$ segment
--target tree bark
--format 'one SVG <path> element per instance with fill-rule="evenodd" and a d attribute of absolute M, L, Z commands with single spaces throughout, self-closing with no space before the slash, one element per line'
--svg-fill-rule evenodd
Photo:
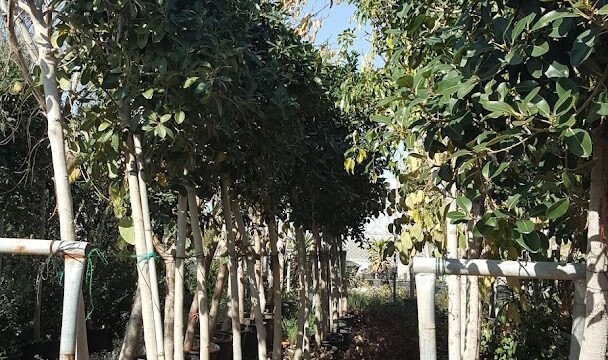
<path fill-rule="evenodd" d="M 200 340 L 200 360 L 209 360 L 209 348 L 210 344 L 209 327 L 209 318 L 207 292 L 207 278 L 205 258 L 205 251 L 198 213 L 198 208 L 194 189 L 188 187 L 188 201 L 190 217 L 190 221 L 196 254 L 196 267 L 197 289 L 198 309 Z"/>
<path fill-rule="evenodd" d="M 142 151 L 141 135 L 137 134 L 133 135 L 135 154 L 138 170 L 137 177 L 138 181 L 142 212 L 146 250 L 149 254 L 154 253 L 153 236 L 148 199 L 147 188 L 145 181 L 145 173 L 143 156 Z M 165 357 L 163 331 L 163 322 L 161 314 L 161 310 L 156 265 L 156 261 L 152 256 L 147 260 L 150 282 L 150 290 L 152 299 L 154 324 L 158 359 L 163 360 Z"/>
<path fill-rule="evenodd" d="M 342 316 L 346 315 L 348 311 L 348 275 L 346 269 L 347 269 L 346 264 L 346 251 L 343 250 L 343 246 L 342 242 L 339 243 L 340 255 L 340 268 L 341 290 L 340 294 L 341 298 L 341 306 Z"/>
<path fill-rule="evenodd" d="M 254 231 L 254 248 L 256 256 L 255 262 L 256 274 L 256 278 L 258 286 L 258 292 L 260 300 L 260 306 L 263 312 L 266 307 L 266 300 L 264 282 L 264 275 L 262 262 L 264 258 L 261 244 L 261 240 L 260 235 L 258 231 Z"/>
<path fill-rule="evenodd" d="M 330 279 L 331 299 L 330 303 L 331 309 L 331 331 L 338 331 L 336 326 L 339 312 L 339 293 L 338 270 L 339 265 L 337 259 L 338 256 L 337 251 L 337 245 L 338 237 L 332 239 L 332 242 L 330 248 Z"/>
<path fill-rule="evenodd" d="M 460 335 L 465 337 L 464 346 L 461 350 L 463 354 L 463 360 L 475 360 L 479 359 L 480 333 L 481 315 L 480 308 L 481 304 L 479 290 L 479 277 L 467 277 L 468 287 L 468 298 L 466 304 L 466 317 L 465 332 Z M 474 203 L 472 211 L 471 218 L 467 225 L 467 239 L 468 243 L 467 258 L 472 259 L 478 259 L 480 253 L 481 239 L 473 237 L 473 229 L 482 205 Z"/>
<path fill-rule="evenodd" d="M 150 280 L 148 264 L 146 260 L 142 260 L 147 254 L 147 249 L 145 237 L 142 211 L 138 177 L 138 169 L 136 161 L 133 138 L 130 134 L 127 139 L 126 149 L 125 149 L 127 161 L 127 175 L 132 218 L 135 236 L 135 250 L 137 258 L 136 263 L 138 271 L 138 277 L 139 289 L 141 293 L 142 313 L 146 351 L 147 357 L 157 358 L 157 347 L 154 323 L 153 307 L 151 289 L 149 284 Z M 121 119 L 126 120 L 129 118 L 129 107 L 123 102 L 119 108 Z"/>
<path fill-rule="evenodd" d="M 258 359 L 267 359 L 266 342 L 266 330 L 264 325 L 263 308 L 261 308 L 260 304 L 258 288 L 255 271 L 255 263 L 250 238 L 241 214 L 241 207 L 237 201 L 235 200 L 232 207 L 234 216 L 243 241 L 243 245 L 246 256 L 245 258 L 247 275 L 250 288 L 252 307 L 254 314 L 257 333 L 258 345 Z"/>
<path fill-rule="evenodd" d="M 235 236 L 232 218 L 229 189 L 229 181 L 228 174 L 221 174 L 221 188 L 223 207 L 223 214 L 225 219 L 225 223 L 227 238 L 227 245 L 230 259 L 228 267 L 230 279 L 230 308 L 231 324 L 233 339 L 233 360 L 242 360 L 241 338 L 239 316 L 238 289 L 237 266 L 238 268 L 235 246 Z"/>
<path fill-rule="evenodd" d="M 245 296 L 245 279 L 243 269 L 243 261 L 239 259 L 238 264 L 237 273 L 239 289 L 238 295 L 239 303 L 239 322 L 241 325 L 245 324 Z"/>
<path fill-rule="evenodd" d="M 121 349 L 118 360 L 132 360 L 138 354 L 136 353 L 141 336 L 142 326 L 142 305 L 139 285 L 135 292 L 130 316 L 126 328 Z"/>
<path fill-rule="evenodd" d="M 278 236 L 277 224 L 274 215 L 271 215 L 267 221 L 268 227 L 272 261 L 273 287 L 274 319 L 273 317 L 273 343 L 272 360 L 282 360 L 282 348 L 281 344 L 282 340 L 282 305 L 281 282 L 279 257 L 279 253 L 277 248 Z"/>
<path fill-rule="evenodd" d="M 311 272 L 313 283 L 314 302 L 315 320 L 315 341 L 318 347 L 325 338 L 325 335 L 323 331 L 323 322 L 324 324 L 321 302 L 321 277 L 318 258 L 319 258 L 318 251 L 322 250 L 319 248 L 320 242 L 320 237 L 319 230 L 317 225 L 313 225 L 313 236 L 314 238 L 312 242 L 311 253 L 310 255 L 312 264 L 312 272 Z"/>
<path fill-rule="evenodd" d="M 168 256 L 163 259 L 165 259 L 166 276 L 165 274 L 166 284 L 166 291 L 164 309 L 164 340 L 165 360 L 173 360 L 174 350 L 174 320 L 175 312 L 174 314 L 175 294 L 175 271 L 176 273 L 175 260 L 173 257 Z"/>
<path fill-rule="evenodd" d="M 188 314 L 187 324 L 184 338 L 184 352 L 192 352 L 194 345 L 194 340 L 197 326 L 199 322 L 198 316 L 199 318 L 198 300 L 196 295 L 192 300 Z"/>
<path fill-rule="evenodd" d="M 296 229 L 296 240 L 298 260 L 298 274 L 300 286 L 299 291 L 298 331 L 294 360 L 299 360 L 310 357 L 305 348 L 307 338 L 307 329 L 306 325 L 310 310 L 309 305 L 310 302 L 308 297 L 309 289 L 307 275 L 306 247 L 304 233 L 302 227 L 298 226 Z"/>
<path fill-rule="evenodd" d="M 608 351 L 608 263 L 607 255 L 608 205 L 608 148 L 607 133 L 608 127 L 604 121 L 593 130 L 594 164 L 591 175 L 590 192 L 590 199 L 587 223 L 588 223 L 587 236 L 587 274 L 586 279 L 587 287 L 585 296 L 586 314 L 584 332 L 580 355 L 580 359 L 591 360 L 605 359 Z"/>
<path fill-rule="evenodd" d="M 178 194 L 178 214 L 177 227 L 178 231 L 176 244 L 175 277 L 174 312 L 174 360 L 184 360 L 184 348 L 183 350 L 184 334 L 184 312 L 183 308 L 184 304 L 184 286 L 185 272 L 184 263 L 185 251 L 187 211 L 187 199 L 183 194 Z"/>
<path fill-rule="evenodd" d="M 461 329 L 460 318 L 461 314 L 460 281 L 459 277 L 454 275 L 448 275 L 448 330 L 449 334 L 448 341 L 448 354 L 450 360 L 459 360 L 461 357 L 461 350 L 460 343 Z M 450 219 L 446 219 L 446 230 L 448 258 L 458 258 L 458 235 L 457 226 L 450 223 Z M 457 207 L 456 204 L 456 188 L 453 184 L 450 191 L 452 200 L 449 206 L 449 211 L 455 211 Z"/>
<path fill-rule="evenodd" d="M 221 296 L 226 282 L 228 269 L 226 265 L 220 261 L 218 268 L 217 277 L 212 297 L 210 309 L 209 322 L 210 336 L 213 336 L 215 332 L 217 322 L 219 307 Z"/>

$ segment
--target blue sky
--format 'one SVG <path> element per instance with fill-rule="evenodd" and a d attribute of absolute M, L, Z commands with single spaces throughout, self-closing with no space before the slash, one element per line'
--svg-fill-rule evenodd
<path fill-rule="evenodd" d="M 355 29 L 355 38 L 353 46 L 353 50 L 357 50 L 362 55 L 369 53 L 371 45 L 367 39 L 371 29 L 369 25 L 360 26 L 354 18 L 356 7 L 343 1 L 339 4 L 335 4 L 331 7 L 329 6 L 330 0 L 308 0 L 303 12 L 304 14 L 313 13 L 319 13 L 316 18 L 322 20 L 321 27 L 317 33 L 316 44 L 328 43 L 330 47 L 334 49 L 338 47 L 337 40 L 337 36 L 350 27 Z M 378 65 L 376 60 L 374 63 Z"/>

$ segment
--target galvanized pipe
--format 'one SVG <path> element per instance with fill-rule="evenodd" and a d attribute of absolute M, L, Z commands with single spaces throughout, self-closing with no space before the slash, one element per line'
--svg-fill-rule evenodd
<path fill-rule="evenodd" d="M 433 273 L 439 275 L 445 274 L 450 275 L 494 276 L 514 277 L 536 279 L 575 280 L 580 280 L 585 279 L 586 273 L 585 264 L 579 263 L 535 262 L 490 260 L 480 259 L 451 259 L 415 257 L 412 261 L 413 273 Z"/>
<path fill-rule="evenodd" d="M 32 255 L 45 256 L 54 255 L 61 256 L 59 255 L 86 256 L 91 244 L 86 242 L 74 241 L 45 240 L 33 239 L 0 238 L 0 253 L 9 253 L 19 255 Z"/>
<path fill-rule="evenodd" d="M 585 297 L 586 287 L 585 282 L 581 280 L 574 281 L 574 301 L 572 311 L 572 323 L 570 345 L 569 356 L 569 360 L 579 360 L 580 351 L 584 333 L 586 309 L 585 304 Z"/>

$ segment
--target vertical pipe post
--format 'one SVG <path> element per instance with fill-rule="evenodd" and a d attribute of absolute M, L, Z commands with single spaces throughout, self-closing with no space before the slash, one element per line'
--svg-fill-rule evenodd
<path fill-rule="evenodd" d="M 75 360 L 77 329 L 77 320 L 79 301 L 81 294 L 81 286 L 85 268 L 86 256 L 74 256 L 66 255 L 64 258 L 64 271 L 65 275 L 64 284 L 64 291 L 62 321 L 60 343 L 60 360 Z"/>
<path fill-rule="evenodd" d="M 569 360 L 578 360 L 579 358 L 585 325 L 585 315 L 586 311 L 585 302 L 585 298 L 586 286 L 584 280 L 574 280 L 574 302 L 572 312 L 572 321 L 571 338 L 569 356 Z"/>
<path fill-rule="evenodd" d="M 419 330 L 419 338 L 420 360 L 436 360 L 436 348 L 435 325 L 434 300 L 435 282 L 436 277 L 435 274 L 422 274 L 415 274 L 417 292 L 418 324 Z"/>
<path fill-rule="evenodd" d="M 460 280 L 458 276 L 454 275 L 448 275 L 448 332 L 449 336 L 448 341 L 448 352 L 449 360 L 459 360 L 461 357 L 461 345 L 460 341 L 461 333 L 461 297 Z M 458 232 L 457 225 L 451 223 L 450 220 L 446 219 L 446 230 L 447 250 L 449 258 L 458 258 Z M 451 185 L 450 194 L 453 199 L 449 206 L 449 210 L 453 211 L 457 210 L 457 206 L 455 198 L 457 194 L 455 185 Z"/>

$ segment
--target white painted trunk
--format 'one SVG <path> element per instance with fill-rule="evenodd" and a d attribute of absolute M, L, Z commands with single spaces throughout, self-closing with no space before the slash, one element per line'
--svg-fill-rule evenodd
<path fill-rule="evenodd" d="M 136 355 L 137 357 L 138 344 L 140 340 L 142 328 L 142 306 L 141 297 L 138 284 L 138 287 L 135 292 L 131 313 L 128 321 L 118 360 L 132 360 Z"/>
<path fill-rule="evenodd" d="M 458 276 L 450 275 L 448 279 L 448 355 L 450 360 L 459 360 L 461 357 L 460 336 L 461 326 L 460 319 L 461 313 L 460 280 Z M 457 225 L 452 224 L 446 217 L 446 222 L 447 252 L 448 258 L 458 258 L 458 232 Z M 455 211 L 457 207 L 455 199 L 457 194 L 455 185 L 452 185 L 450 193 L 453 199 L 449 206 L 449 211 Z"/>
<path fill-rule="evenodd" d="M 268 224 L 269 238 L 271 250 L 273 281 L 272 285 L 273 293 L 274 314 L 273 323 L 273 343 L 272 360 L 282 360 L 282 348 L 281 344 L 282 340 L 282 303 L 281 282 L 279 256 L 277 245 L 278 241 L 278 233 L 276 219 L 272 215 L 268 220 Z"/>
<path fill-rule="evenodd" d="M 147 256 L 147 249 L 145 237 L 138 177 L 138 169 L 135 156 L 135 152 L 132 135 L 129 135 L 127 140 L 126 153 L 127 165 L 127 173 L 131 211 L 131 215 L 133 223 L 135 238 L 136 265 L 138 270 L 138 282 L 141 295 L 144 336 L 147 357 L 157 359 L 157 352 L 152 299 L 148 262 L 141 259 Z M 120 108 L 121 118 L 124 120 L 129 118 L 129 110 L 127 104 L 121 104 Z"/>
<path fill-rule="evenodd" d="M 298 227 L 296 230 L 296 235 L 298 262 L 298 275 L 300 287 L 299 290 L 299 300 L 298 323 L 298 333 L 296 345 L 296 349 L 294 355 L 294 360 L 300 360 L 304 358 L 306 353 L 305 349 L 305 345 L 307 334 L 306 323 L 309 312 L 309 300 L 308 296 L 309 290 L 307 277 L 307 273 L 306 250 L 304 233 L 302 228 Z"/>
<path fill-rule="evenodd" d="M 313 291 L 315 319 L 315 341 L 318 347 L 325 338 L 323 331 L 323 319 L 321 293 L 321 276 L 318 258 L 319 260 L 318 250 L 319 252 L 320 237 L 318 227 L 313 226 L 313 238 L 311 252 L 310 256 L 312 264 L 312 269 Z"/>
<path fill-rule="evenodd" d="M 200 334 L 200 360 L 209 360 L 210 339 L 209 332 L 209 318 L 207 292 L 207 279 L 205 259 L 206 252 L 204 247 L 202 231 L 200 225 L 196 196 L 193 188 L 187 188 L 188 196 L 188 203 L 190 218 L 190 222 L 196 254 L 196 278 L 197 282 L 196 295 L 198 302 L 199 328 Z"/>
<path fill-rule="evenodd" d="M 607 245 L 608 217 L 607 209 L 608 203 L 608 145 L 607 134 L 608 126 L 602 122 L 593 132 L 593 142 L 594 164 L 591 174 L 589 210 L 587 220 L 587 268 L 585 301 L 586 305 L 586 314 L 584 334 L 579 358 L 586 360 L 605 360 L 608 349 L 608 273 Z"/>
<path fill-rule="evenodd" d="M 434 297 L 435 289 L 435 274 L 416 274 L 415 277 L 417 292 L 418 323 L 419 333 L 419 338 L 420 360 L 435 360 L 437 352 L 436 349 L 435 318 L 434 307 L 435 301 Z"/>
<path fill-rule="evenodd" d="M 176 270 L 175 263 L 175 259 L 168 256 L 164 258 L 165 264 L 166 282 L 165 286 L 166 290 L 164 308 L 164 340 L 165 360 L 173 360 L 174 354 L 174 325 L 175 283 L 175 276 Z"/>
<path fill-rule="evenodd" d="M 465 309 L 467 313 L 465 326 L 465 332 L 460 336 L 464 336 L 464 347 L 461 348 L 463 355 L 463 360 L 477 360 L 479 356 L 480 328 L 481 321 L 479 309 L 481 305 L 479 293 L 479 280 L 476 276 L 468 279 L 468 296 Z M 473 237 L 473 229 L 475 224 L 480 213 L 480 205 L 475 203 L 471 211 L 471 219 L 467 224 L 466 234 L 467 240 L 467 256 L 470 260 L 479 258 L 481 239 Z"/>
<path fill-rule="evenodd" d="M 346 251 L 342 250 L 342 244 L 340 244 L 340 256 L 341 290 L 341 309 L 344 316 L 348 311 L 348 278 L 346 270 Z"/>
<path fill-rule="evenodd" d="M 584 300 L 585 298 L 586 287 L 585 282 L 581 280 L 574 281 L 574 298 L 572 310 L 572 323 L 569 356 L 569 360 L 579 360 L 581 345 L 583 339 L 585 324 L 585 315 L 586 309 Z"/>
<path fill-rule="evenodd" d="M 260 236 L 258 231 L 254 231 L 254 248 L 256 256 L 255 265 L 256 275 L 256 279 L 258 287 L 258 291 L 260 302 L 260 306 L 263 312 L 266 306 L 266 301 L 264 283 L 264 275 L 263 271 L 262 262 L 263 257 L 262 254 L 261 241 Z"/>
<path fill-rule="evenodd" d="M 266 329 L 264 325 L 263 312 L 263 308 L 261 308 L 259 296 L 258 285 L 255 272 L 255 263 L 252 252 L 253 251 L 250 238 L 241 213 L 241 207 L 239 203 L 234 200 L 232 208 L 243 243 L 243 247 L 246 255 L 245 259 L 246 263 L 246 271 L 251 293 L 251 306 L 253 310 L 257 332 L 258 348 L 258 359 L 267 359 Z"/>
<path fill-rule="evenodd" d="M 177 227 L 175 273 L 174 313 L 174 360 L 184 360 L 184 354 L 183 343 L 184 339 L 184 290 L 185 268 L 184 264 L 187 220 L 187 198 L 183 195 L 179 193 L 178 198 Z"/>
<path fill-rule="evenodd" d="M 227 238 L 227 245 L 230 259 L 228 267 L 230 279 L 230 301 L 229 312 L 231 319 L 231 324 L 233 340 L 233 360 L 242 360 L 241 337 L 240 329 L 238 294 L 237 259 L 235 247 L 235 234 L 232 219 L 232 215 L 229 190 L 229 179 L 227 174 L 222 174 L 221 179 L 221 188 L 223 208 L 223 212 L 225 223 Z"/>
<path fill-rule="evenodd" d="M 245 324 L 244 307 L 245 309 L 245 280 L 243 268 L 243 261 L 239 259 L 237 268 L 238 286 L 238 290 L 239 312 L 239 324 Z"/>
<path fill-rule="evenodd" d="M 138 179 L 145 239 L 147 253 L 154 253 L 153 236 L 148 199 L 147 188 L 145 181 L 145 173 L 143 156 L 142 151 L 141 135 L 137 134 L 133 136 L 133 141 L 138 169 Z M 161 314 L 161 310 L 156 265 L 156 260 L 151 257 L 147 260 L 150 280 L 149 282 L 152 299 L 154 322 L 158 360 L 165 360 L 163 329 L 163 320 Z"/>

